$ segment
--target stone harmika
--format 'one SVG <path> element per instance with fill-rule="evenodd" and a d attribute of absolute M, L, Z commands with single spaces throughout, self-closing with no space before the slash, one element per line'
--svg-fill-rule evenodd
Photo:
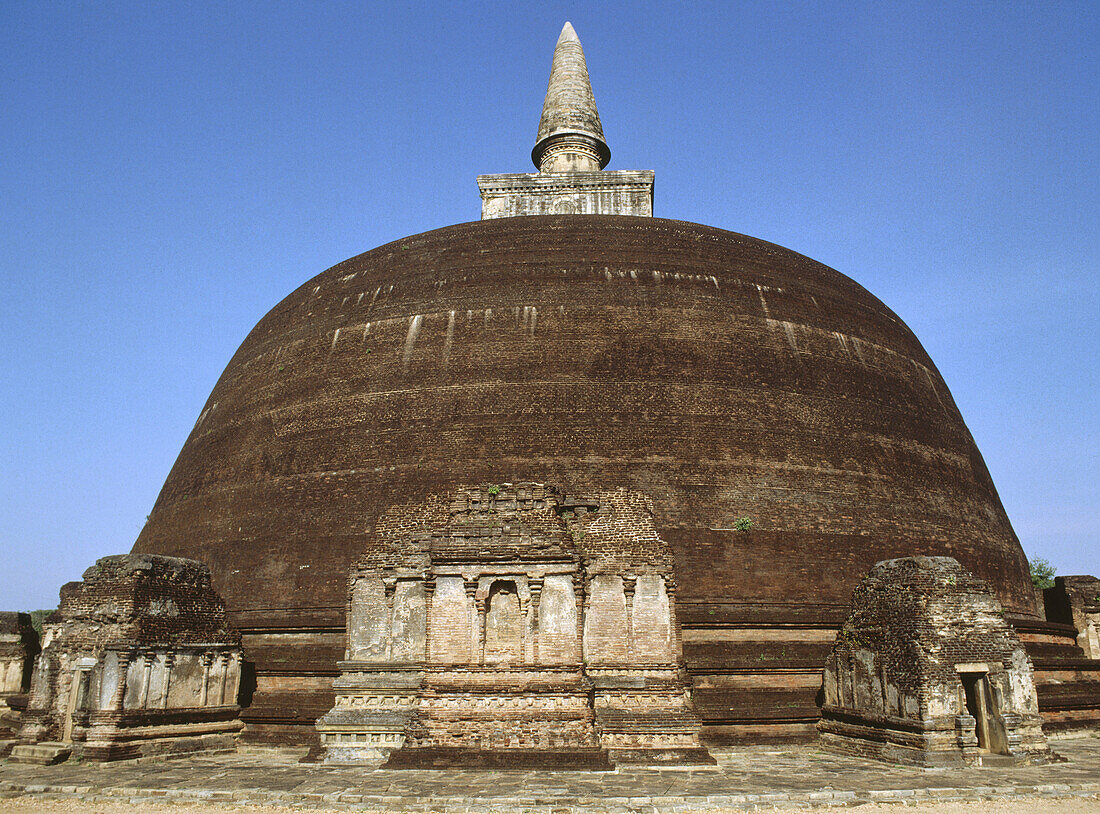
<path fill-rule="evenodd" d="M 67 583 L 61 590 L 60 607 L 45 621 L 42 648 L 34 673 L 28 706 L 12 758 L 32 762 L 48 761 L 70 751 L 92 761 L 233 748 L 241 725 L 236 701 L 240 676 L 240 636 L 229 628 L 222 599 L 211 588 L 209 568 L 199 562 L 179 558 L 134 554 L 103 557 L 83 574 L 83 581 Z"/>

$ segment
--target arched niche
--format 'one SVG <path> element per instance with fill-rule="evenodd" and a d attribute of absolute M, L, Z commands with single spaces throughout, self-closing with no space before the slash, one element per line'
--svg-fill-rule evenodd
<path fill-rule="evenodd" d="M 491 583 L 487 598 L 485 624 L 485 664 L 501 664 L 523 662 L 523 616 L 517 584 L 513 579 L 498 579 Z"/>

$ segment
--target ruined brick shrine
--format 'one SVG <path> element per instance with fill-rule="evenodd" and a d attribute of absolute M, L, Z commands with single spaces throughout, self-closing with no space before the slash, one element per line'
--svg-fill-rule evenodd
<path fill-rule="evenodd" d="M 824 670 L 824 702 L 819 727 L 824 745 L 841 751 L 902 763 L 929 766 L 973 764 L 995 758 L 1019 763 L 1048 761 L 1052 757 L 1043 732 L 1030 661 L 1017 634 L 1005 620 L 1002 609 L 987 587 L 952 558 L 918 556 L 879 562 L 857 586 L 852 598 L 852 612 L 840 631 Z"/>
<path fill-rule="evenodd" d="M 199 562 L 153 555 L 119 555 L 102 558 L 84 573 L 83 580 L 62 587 L 60 607 L 45 621 L 41 651 L 33 675 L 28 704 L 11 758 L 16 761 L 50 763 L 73 754 L 96 761 L 232 749 L 241 726 L 237 702 L 240 672 L 240 635 L 229 629 L 222 601 L 212 590 L 209 570 Z"/>
<path fill-rule="evenodd" d="M 1028 564 L 974 441 L 934 363 L 898 316 L 853 280 L 792 250 L 722 229 L 653 217 L 653 172 L 606 169 L 611 159 L 578 38 L 568 24 L 558 40 L 532 158 L 538 172 L 480 176 L 482 220 L 409 236 L 347 260 L 302 284 L 259 321 L 229 362 L 195 423 L 133 549 L 135 554 L 188 558 L 205 564 L 243 648 L 242 738 L 250 742 L 311 744 L 319 757 L 431 764 L 527 746 L 548 756 L 567 750 L 590 762 L 701 756 L 701 744 L 817 738 L 823 670 L 851 607 L 852 591 L 877 562 L 905 557 L 951 557 L 990 590 L 1032 662 L 1038 710 L 1048 731 L 1099 725 L 1100 669 L 1094 634 L 1079 636 L 1092 608 L 1067 581 L 1049 619 L 1029 579 Z M 637 549 L 617 549 L 598 530 L 625 502 L 646 507 Z"/>
<path fill-rule="evenodd" d="M 699 741 L 700 721 L 691 704 L 675 611 L 675 585 L 671 552 L 655 531 L 649 498 L 624 489 L 583 496 L 567 496 L 541 484 L 493 484 L 390 509 L 383 516 L 349 583 L 348 650 L 335 686 L 337 705 L 318 722 L 326 761 L 365 761 L 399 767 L 481 765 L 609 769 L 613 763 L 714 763 Z"/>

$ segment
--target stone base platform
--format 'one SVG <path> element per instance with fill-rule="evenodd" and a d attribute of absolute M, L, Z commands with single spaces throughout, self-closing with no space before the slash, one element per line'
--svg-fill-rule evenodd
<path fill-rule="evenodd" d="M 397 770 L 296 763 L 303 751 L 252 748 L 237 754 L 179 760 L 91 764 L 73 761 L 49 767 L 0 762 L 0 797 L 78 800 L 90 810 L 93 803 L 125 802 L 150 808 L 157 800 L 200 810 L 203 803 L 267 806 L 318 810 L 425 811 L 459 814 L 475 811 L 523 814 L 654 814 L 668 811 L 703 812 L 859 806 L 868 803 L 894 803 L 916 806 L 943 801 L 977 802 L 988 801 L 1024 800 L 1031 811 L 1048 811 L 1053 798 L 1082 798 L 1081 812 L 1100 804 L 1100 737 L 1057 738 L 1053 745 L 1068 761 L 1044 766 L 996 766 L 933 770 L 883 764 L 874 760 L 828 753 L 812 746 L 714 749 L 717 767 L 644 768 L 621 766 L 610 772 L 479 769 Z"/>
<path fill-rule="evenodd" d="M 580 748 L 555 750 L 505 749 L 469 749 L 453 747 L 432 747 L 410 748 L 406 747 L 391 754 L 381 768 L 390 769 L 450 769 L 454 768 L 483 769 L 550 770 L 579 771 L 611 771 L 614 767 L 606 750 L 595 748 Z"/>
<path fill-rule="evenodd" d="M 632 765 L 656 767 L 665 766 L 688 766 L 697 767 L 717 765 L 717 761 L 705 747 L 671 748 L 649 749 L 640 748 L 622 749 L 611 748 L 607 751 L 614 766 L 627 766 Z"/>
<path fill-rule="evenodd" d="M 78 752 L 84 760 L 103 762 L 147 758 L 174 758 L 208 754 L 230 753 L 236 751 L 236 732 L 213 733 L 182 737 L 150 737 L 118 743 L 106 742 L 85 744 Z"/>

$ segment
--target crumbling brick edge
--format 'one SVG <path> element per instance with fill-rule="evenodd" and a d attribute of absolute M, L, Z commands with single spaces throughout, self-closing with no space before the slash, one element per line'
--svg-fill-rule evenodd
<path fill-rule="evenodd" d="M 8 783 L 0 783 L 0 798 L 35 797 L 46 799 L 75 799 L 86 802 L 171 803 L 211 803 L 286 806 L 307 809 L 373 809 L 395 811 L 467 812 L 471 810 L 521 811 L 533 814 L 581 814 L 597 806 L 601 811 L 655 813 L 673 808 L 677 811 L 712 811 L 717 807 L 751 810 L 859 805 L 863 803 L 896 803 L 1065 798 L 1100 798 L 1100 783 L 1022 785 L 1018 786 L 905 788 L 859 791 L 820 790 L 815 792 L 714 795 L 694 797 L 601 797 L 564 795 L 549 801 L 545 796 L 440 798 L 429 796 L 362 795 L 350 789 L 326 794 L 266 791 L 262 790 L 219 791 L 192 788 L 158 789 Z"/>

